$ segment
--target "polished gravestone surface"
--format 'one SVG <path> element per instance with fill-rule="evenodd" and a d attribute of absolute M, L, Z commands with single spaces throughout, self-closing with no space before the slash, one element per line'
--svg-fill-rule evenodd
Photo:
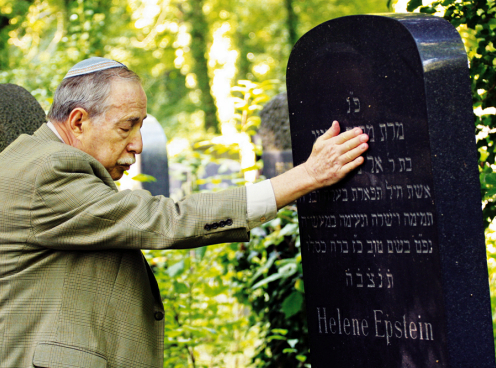
<path fill-rule="evenodd" d="M 384 16 L 353 16 L 336 19 L 318 26 L 303 36 L 293 49 L 288 65 L 287 80 L 294 164 L 298 165 L 306 160 L 316 139 L 337 119 L 344 131 L 360 126 L 370 137 L 370 147 L 363 166 L 338 185 L 313 192 L 298 200 L 303 266 L 311 346 L 311 367 L 416 367 L 494 367 L 494 349 L 474 131 L 467 59 L 461 39 L 455 29 L 443 19 L 419 14 L 396 14 Z"/>
<path fill-rule="evenodd" d="M 0 84 L 0 153 L 21 134 L 33 134 L 46 120 L 45 112 L 35 98 L 24 88 L 13 84 Z"/>

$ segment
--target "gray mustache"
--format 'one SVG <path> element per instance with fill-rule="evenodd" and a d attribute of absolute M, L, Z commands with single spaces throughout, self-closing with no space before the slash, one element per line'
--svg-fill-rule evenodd
<path fill-rule="evenodd" d="M 127 158 L 119 159 L 117 162 L 118 165 L 131 165 L 135 163 L 136 161 L 137 160 L 133 157 L 129 157 L 131 158 Z"/>

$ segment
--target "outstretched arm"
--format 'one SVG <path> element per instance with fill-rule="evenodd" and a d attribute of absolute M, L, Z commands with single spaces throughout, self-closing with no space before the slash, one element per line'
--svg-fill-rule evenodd
<path fill-rule="evenodd" d="M 343 179 L 346 175 L 364 162 L 364 158 L 361 156 L 368 148 L 368 137 L 359 127 L 341 134 L 338 122 L 334 121 L 331 127 L 321 136 L 316 140 L 309 158 L 306 162 L 276 177 L 270 179 L 274 192 L 277 208 L 279 209 L 292 202 L 302 196 L 314 190 L 327 186 L 333 185 Z"/>

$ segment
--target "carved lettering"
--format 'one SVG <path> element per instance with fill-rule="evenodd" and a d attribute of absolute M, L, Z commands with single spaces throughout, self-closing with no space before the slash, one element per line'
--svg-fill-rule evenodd
<path fill-rule="evenodd" d="M 369 137 L 369 142 L 375 143 L 375 136 L 374 129 L 373 125 L 366 125 L 366 129 L 364 131 Z"/>
<path fill-rule="evenodd" d="M 430 212 L 425 212 L 427 213 L 421 212 L 406 212 L 402 215 L 404 215 L 404 225 L 407 226 L 418 226 L 416 225 L 428 227 L 429 226 L 433 226 L 433 214 Z"/>
<path fill-rule="evenodd" d="M 380 129 L 381 133 L 381 139 L 379 140 L 383 141 L 386 141 L 387 139 L 387 135 L 386 124 L 379 124 Z"/>
<path fill-rule="evenodd" d="M 345 270 L 345 282 L 347 287 L 352 287 L 361 288 L 365 286 L 367 288 L 373 288 L 377 289 L 385 287 L 389 289 L 393 288 L 394 286 L 393 276 L 388 269 L 384 274 L 379 268 L 375 273 L 369 267 L 365 273 L 361 273 L 359 268 L 355 273 L 351 270 Z M 383 281 L 385 278 L 387 282 L 387 287 Z M 365 277 L 365 283 L 364 280 L 364 275 Z"/>
<path fill-rule="evenodd" d="M 382 161 L 381 157 L 375 156 L 371 156 L 367 157 L 367 161 L 369 161 L 370 160 L 372 164 L 371 173 L 375 173 L 377 174 L 383 172 L 384 170 L 382 166 Z"/>

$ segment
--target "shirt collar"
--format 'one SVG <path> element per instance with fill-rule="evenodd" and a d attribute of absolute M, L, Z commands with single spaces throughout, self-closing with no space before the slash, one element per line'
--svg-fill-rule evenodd
<path fill-rule="evenodd" d="M 57 130 L 54 125 L 50 120 L 47 124 L 48 126 L 60 140 L 64 143 L 65 143 L 63 139 Z"/>

